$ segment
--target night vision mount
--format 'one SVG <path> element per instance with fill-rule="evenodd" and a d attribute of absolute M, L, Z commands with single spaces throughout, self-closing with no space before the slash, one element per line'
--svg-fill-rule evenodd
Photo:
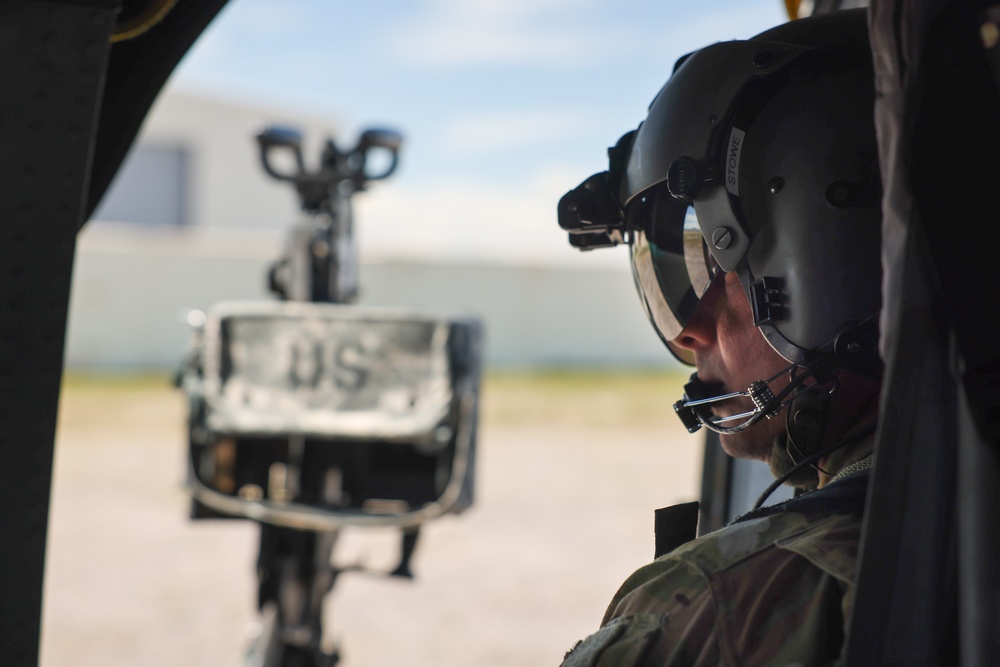
<path fill-rule="evenodd" d="M 608 149 L 609 161 L 609 170 L 595 174 L 587 179 L 579 186 L 562 197 L 558 204 L 558 221 L 561 228 L 567 232 L 570 245 L 584 251 L 627 243 L 625 218 L 622 204 L 619 200 L 619 190 L 635 131 L 631 131 L 621 137 L 615 146 Z"/>

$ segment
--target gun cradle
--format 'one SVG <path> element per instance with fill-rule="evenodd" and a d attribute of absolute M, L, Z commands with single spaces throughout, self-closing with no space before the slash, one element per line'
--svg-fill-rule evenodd
<path fill-rule="evenodd" d="M 288 302 L 223 302 L 208 311 L 195 355 L 198 359 L 181 381 L 191 404 L 189 486 L 193 499 L 193 518 L 235 517 L 296 529 L 330 531 L 349 525 L 388 525 L 412 527 L 443 514 L 461 512 L 472 503 L 473 469 L 481 358 L 481 324 L 473 318 L 430 316 L 409 311 L 343 305 Z"/>

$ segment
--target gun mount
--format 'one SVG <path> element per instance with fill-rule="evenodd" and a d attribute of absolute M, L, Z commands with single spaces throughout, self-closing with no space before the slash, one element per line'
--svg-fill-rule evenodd
<path fill-rule="evenodd" d="M 260 524 L 260 548 L 257 562 L 260 632 L 248 648 L 247 667 L 330 667 L 339 661 L 339 650 L 323 645 L 323 602 L 340 574 L 359 567 L 333 565 L 333 551 L 339 531 L 349 527 L 395 526 L 401 530 L 400 563 L 386 575 L 413 578 L 410 560 L 424 522 L 463 511 L 472 504 L 482 328 L 476 317 L 429 314 L 391 307 L 365 307 L 352 304 L 357 294 L 357 253 L 353 233 L 352 196 L 396 171 L 402 137 L 387 129 L 366 130 L 348 151 L 327 140 L 316 169 L 308 170 L 302 154 L 302 135 L 295 129 L 270 127 L 256 135 L 263 170 L 277 180 L 293 185 L 300 198 L 301 216 L 289 232 L 284 253 L 269 269 L 267 280 L 276 301 L 232 301 L 215 304 L 193 325 L 191 343 L 178 382 L 189 400 L 188 486 L 194 519 L 222 518 L 251 520 Z M 280 152 L 292 157 L 289 170 L 278 167 Z"/>

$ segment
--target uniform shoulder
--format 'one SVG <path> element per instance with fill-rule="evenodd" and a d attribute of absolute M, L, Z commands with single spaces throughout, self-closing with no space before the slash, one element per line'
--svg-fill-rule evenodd
<path fill-rule="evenodd" d="M 743 664 L 770 664 L 771 658 L 817 665 L 840 649 L 843 603 L 854 564 L 860 519 L 847 515 L 811 516 L 790 511 L 740 522 L 693 540 L 643 567 L 626 580 L 610 604 L 600 630 L 567 656 L 566 666 L 587 665 L 599 666 L 739 664 L 742 658 L 751 656 L 760 662 Z M 776 633 L 775 618 L 796 621 Z M 831 629 L 816 636 L 817 627 Z"/>
<path fill-rule="evenodd" d="M 715 642 L 706 642 L 703 633 L 695 632 L 667 614 L 646 613 L 619 617 L 601 627 L 597 632 L 578 642 L 565 656 L 561 667 L 661 667 L 711 665 L 721 664 Z"/>
<path fill-rule="evenodd" d="M 707 576 L 735 567 L 765 550 L 774 548 L 789 549 L 796 552 L 810 550 L 819 553 L 828 547 L 850 543 L 856 544 L 860 529 L 860 519 L 850 515 L 809 515 L 796 512 L 784 512 L 732 524 L 694 540 L 653 562 L 650 566 L 655 568 L 660 561 L 683 560 Z"/>
<path fill-rule="evenodd" d="M 621 586 L 609 605 L 604 621 L 627 614 L 668 609 L 711 595 L 712 583 L 733 570 L 754 570 L 755 564 L 791 558 L 797 555 L 819 558 L 832 551 L 824 536 L 833 535 L 837 544 L 850 541 L 844 534 L 855 521 L 850 517 L 839 516 L 811 517 L 796 513 L 780 513 L 731 525 L 691 541 L 635 571 Z M 836 567 L 838 572 L 848 569 L 851 564 L 843 563 Z"/>

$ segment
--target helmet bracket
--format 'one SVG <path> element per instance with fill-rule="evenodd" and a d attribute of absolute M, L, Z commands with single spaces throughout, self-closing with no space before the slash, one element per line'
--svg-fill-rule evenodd
<path fill-rule="evenodd" d="M 749 285 L 749 298 L 754 320 L 754 326 L 758 326 L 771 323 L 784 317 L 783 297 L 781 291 L 782 281 L 779 277 L 765 276 Z"/>

